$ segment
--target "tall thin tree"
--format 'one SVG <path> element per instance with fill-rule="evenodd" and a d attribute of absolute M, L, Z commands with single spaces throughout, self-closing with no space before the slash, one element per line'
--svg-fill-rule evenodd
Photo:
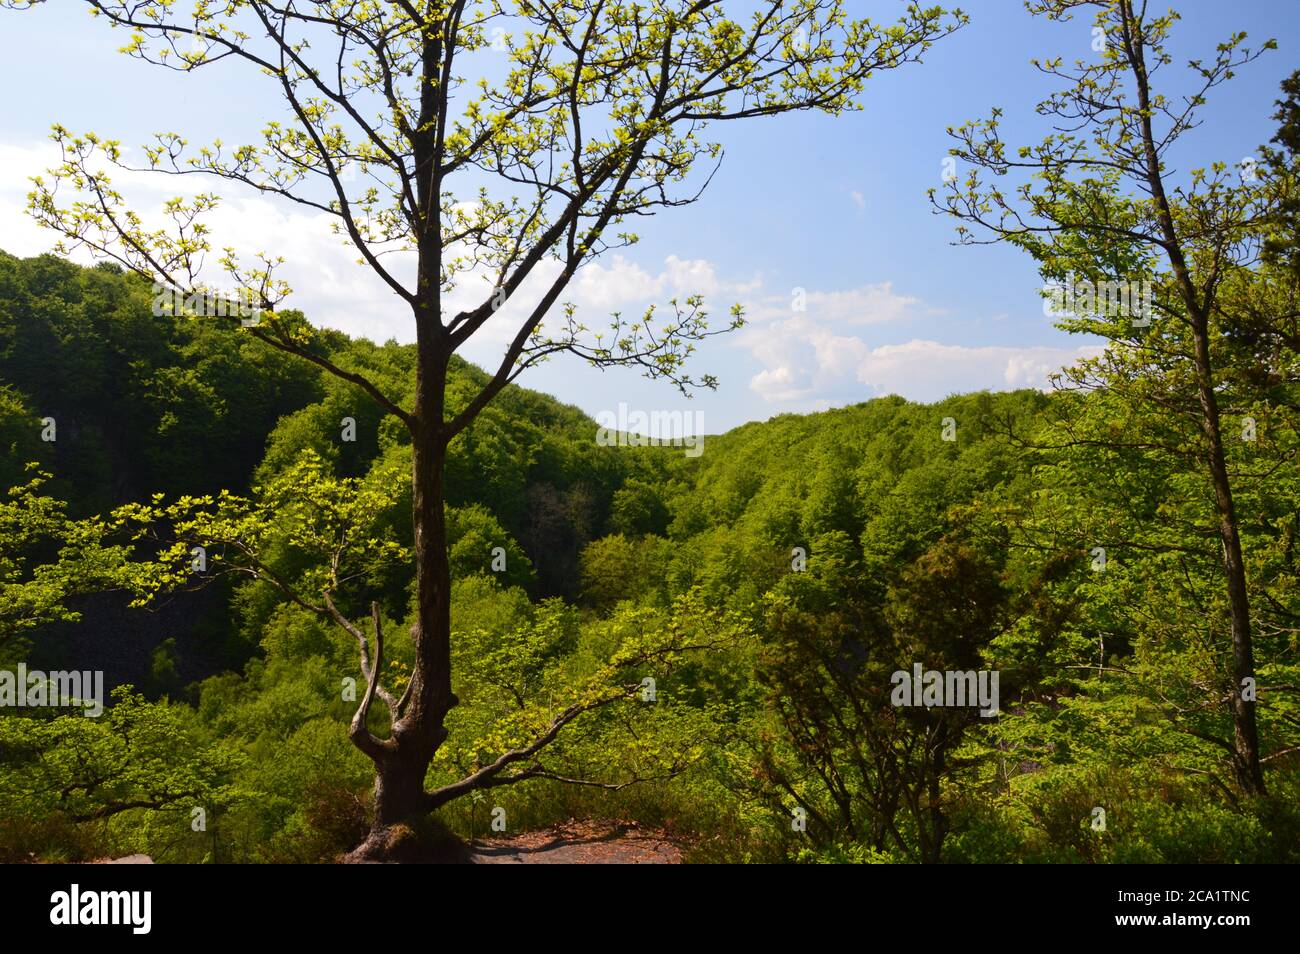
<path fill-rule="evenodd" d="M 1207 95 L 1275 43 L 1251 50 L 1240 32 L 1218 46 L 1211 60 L 1189 63 L 1192 89 L 1178 99 L 1157 90 L 1153 76 L 1173 62 L 1165 44 L 1178 14 L 1151 15 L 1145 0 L 1030 0 L 1029 11 L 1055 21 L 1070 20 L 1076 12 L 1092 12 L 1091 58 L 1066 66 L 1062 58 L 1034 62 L 1040 71 L 1065 83 L 1038 106 L 1039 114 L 1052 118 L 1054 131 L 1037 146 L 1010 148 L 998 132 L 1001 113 L 951 130 L 957 145 L 950 151 L 969 171 L 950 180 L 942 195 L 931 193 L 937 208 L 960 219 L 958 240 L 971 243 L 1004 241 L 1028 250 L 1047 278 L 1072 284 L 1077 277 L 1094 293 L 1075 303 L 1076 329 L 1102 335 L 1121 347 L 1136 343 L 1160 353 L 1157 364 L 1184 361 L 1190 373 L 1181 398 L 1199 426 L 1198 456 L 1211 489 L 1229 613 L 1232 689 L 1227 695 L 1234 731 L 1231 760 L 1238 785 L 1247 792 L 1264 793 L 1254 693 L 1249 690 L 1255 674 L 1250 598 L 1233 486 L 1225 455 L 1217 372 L 1212 357 L 1212 320 L 1224 281 L 1259 257 L 1259 227 L 1265 215 L 1254 190 L 1239 188 L 1239 171 L 1220 161 L 1179 177 L 1170 160 L 1175 149 L 1198 125 Z M 1144 310 L 1142 281 L 1152 283 L 1151 308 L 1178 330 L 1166 335 Z M 1014 189 L 1004 189 L 996 180 L 1009 175 L 1019 177 Z"/>

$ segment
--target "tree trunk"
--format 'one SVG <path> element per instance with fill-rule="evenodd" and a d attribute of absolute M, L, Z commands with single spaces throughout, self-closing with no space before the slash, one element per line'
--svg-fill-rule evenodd
<path fill-rule="evenodd" d="M 1207 458 L 1214 488 L 1219 521 L 1218 530 L 1223 549 L 1223 563 L 1229 594 L 1233 666 L 1232 713 L 1234 730 L 1233 767 L 1237 782 L 1247 793 L 1263 795 L 1266 791 L 1260 760 L 1255 704 L 1243 698 L 1243 680 L 1254 677 L 1253 650 L 1249 603 L 1244 563 L 1233 496 L 1224 453 L 1219 409 L 1212 382 L 1207 328 L 1203 319 L 1195 322 L 1194 331 L 1198 384 L 1208 448 Z"/>
<path fill-rule="evenodd" d="M 422 814 L 426 800 L 424 790 L 424 779 L 429 760 L 413 757 L 414 753 L 402 753 L 406 758 L 397 757 L 383 760 L 376 769 L 374 816 L 372 833 L 385 831 L 397 825 L 408 823 Z"/>
<path fill-rule="evenodd" d="M 365 840 L 342 859 L 349 863 L 420 861 L 422 845 L 414 823 L 428 812 L 428 799 L 424 789 L 424 780 L 432 755 L 407 742 L 375 759 L 374 811 L 370 830 Z"/>
<path fill-rule="evenodd" d="M 412 453 L 412 493 L 416 594 L 416 619 L 412 627 L 415 658 L 406 707 L 391 728 L 392 748 L 376 758 L 375 804 L 371 836 L 356 853 L 362 857 L 385 853 L 391 829 L 426 815 L 431 808 L 423 786 L 428 766 L 447 735 L 444 719 L 457 700 L 451 689 L 450 628 L 451 581 L 447 547 L 444 502 L 446 449 L 442 431 L 447 361 L 427 342 L 421 342 L 417 386 L 417 410 Z"/>

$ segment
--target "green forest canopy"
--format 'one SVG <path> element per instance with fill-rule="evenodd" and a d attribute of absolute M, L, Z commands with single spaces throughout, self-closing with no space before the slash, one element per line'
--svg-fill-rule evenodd
<path fill-rule="evenodd" d="M 925 406 L 890 397 L 816 415 L 784 415 L 711 438 L 698 459 L 671 448 L 598 447 L 594 420 L 543 395 L 511 386 L 452 448 L 448 495 L 455 588 L 456 730 L 429 770 L 432 788 L 464 777 L 537 728 L 535 716 L 608 683 L 614 671 L 654 682 L 649 700 L 593 708 L 549 753 L 536 779 L 446 806 L 440 822 L 463 834 L 482 833 L 489 805 L 504 807 L 512 831 L 578 815 L 633 818 L 679 831 L 697 860 L 1018 861 L 1296 861 L 1297 839 L 1296 576 L 1297 490 L 1290 455 L 1295 405 L 1274 399 L 1257 439 L 1231 448 L 1243 475 L 1240 498 L 1252 584 L 1268 595 L 1258 608 L 1259 715 L 1271 795 L 1244 799 L 1232 786 L 1218 561 L 1194 467 L 1081 436 L 1157 428 L 1095 393 L 972 394 Z M 348 682 L 363 684 L 353 645 L 267 584 L 212 572 L 206 586 L 156 575 L 157 550 L 127 534 L 147 501 L 227 496 L 257 526 L 259 553 L 291 580 L 317 573 L 302 528 L 351 525 L 368 541 L 351 615 L 376 597 L 389 640 L 385 670 L 398 687 L 411 649 L 402 639 L 412 600 L 402 541 L 409 525 L 409 478 L 398 463 L 404 438 L 356 393 L 311 367 L 198 321 L 151 314 L 149 287 L 114 268 L 0 255 L 0 469 L 8 495 L 0 504 L 0 649 L 4 665 L 105 670 L 115 694 L 103 719 L 29 710 L 0 717 L 0 858 L 74 858 L 142 850 L 163 861 L 311 861 L 331 859 L 365 833 L 370 764 L 347 740 Z M 994 669 L 1001 673 L 1000 716 L 985 720 L 972 710 L 891 706 L 889 674 L 916 663 L 931 669 Z M 316 331 L 312 344 L 403 396 L 411 387 L 411 348 Z M 467 391 L 483 373 L 462 363 L 454 372 Z M 564 777 L 603 778 L 607 788 L 566 786 Z M 342 418 L 356 420 L 356 441 L 341 440 Z M 43 418 L 55 419 L 57 440 L 41 440 Z"/>

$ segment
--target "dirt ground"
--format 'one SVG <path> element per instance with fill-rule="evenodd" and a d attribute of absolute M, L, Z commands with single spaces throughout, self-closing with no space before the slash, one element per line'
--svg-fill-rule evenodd
<path fill-rule="evenodd" d="M 682 864 L 682 852 L 663 832 L 624 823 L 571 821 L 548 829 L 505 838 L 477 839 L 470 845 L 470 864 Z"/>
<path fill-rule="evenodd" d="M 488 864 L 682 864 L 682 851 L 665 831 L 647 828 L 628 822 L 571 820 L 542 830 L 506 837 L 477 839 L 467 844 L 458 841 L 452 849 L 444 848 L 430 856 L 410 859 L 418 862 Z M 115 859 L 98 859 L 90 864 L 153 864 L 148 855 L 138 854 Z"/>

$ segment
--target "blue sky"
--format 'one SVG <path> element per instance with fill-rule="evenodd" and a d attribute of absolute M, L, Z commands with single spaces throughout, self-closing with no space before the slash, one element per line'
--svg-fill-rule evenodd
<path fill-rule="evenodd" d="M 1036 142 L 1046 130 L 1032 108 L 1049 88 L 1028 62 L 1032 56 L 1091 57 L 1089 22 L 1057 24 L 1029 16 L 1016 0 L 975 0 L 963 4 L 972 25 L 934 47 L 923 64 L 876 76 L 867 86 L 864 111 L 837 118 L 811 114 L 730 126 L 720 133 L 727 151 L 721 172 L 698 205 L 669 211 L 639 228 L 642 243 L 580 276 L 572 297 L 594 318 L 616 307 L 628 313 L 677 293 L 703 292 L 720 319 L 734 300 L 743 302 L 755 319 L 748 328 L 701 345 L 694 366 L 721 378 L 721 389 L 685 403 L 670 385 L 642 380 L 632 370 L 595 371 L 566 356 L 529 371 L 520 382 L 596 413 L 620 406 L 700 412 L 707 432 L 717 433 L 746 421 L 852 403 L 890 392 L 926 402 L 956 391 L 1042 385 L 1048 371 L 1091 343 L 1063 334 L 1044 317 L 1033 263 L 1012 248 L 953 248 L 951 222 L 931 214 L 925 190 L 939 184 L 948 126 L 1004 109 L 1004 132 L 1010 142 Z M 275 106 L 263 79 L 235 69 L 190 78 L 166 73 L 115 53 L 125 34 L 110 31 L 68 0 L 23 13 L 0 12 L 0 87 L 11 93 L 0 119 L 0 248 L 23 255 L 48 249 L 54 238 L 36 230 L 21 212 L 27 177 L 50 162 L 46 137 L 51 122 L 140 144 L 154 131 L 175 130 L 198 142 L 220 136 L 232 142 L 251 135 Z M 1274 134 L 1270 117 L 1280 80 L 1298 67 L 1299 0 L 1184 0 L 1174 42 L 1175 68 L 1194 55 L 1207 58 L 1230 31 L 1245 30 L 1253 47 L 1271 36 L 1280 44 L 1217 91 L 1179 157 L 1184 168 L 1246 157 Z M 286 255 L 297 294 L 291 302 L 315 320 L 370 338 L 412 340 L 411 319 L 311 220 L 257 200 L 231 204 L 226 225 Z M 472 345 L 467 358 L 494 367 L 501 340 L 490 336 Z M 850 9 L 884 20 L 901 8 L 896 2 L 850 2 Z M 788 303 L 795 287 L 807 291 L 808 311 L 792 316 Z M 143 184 L 135 195 L 146 206 L 162 195 Z"/>

